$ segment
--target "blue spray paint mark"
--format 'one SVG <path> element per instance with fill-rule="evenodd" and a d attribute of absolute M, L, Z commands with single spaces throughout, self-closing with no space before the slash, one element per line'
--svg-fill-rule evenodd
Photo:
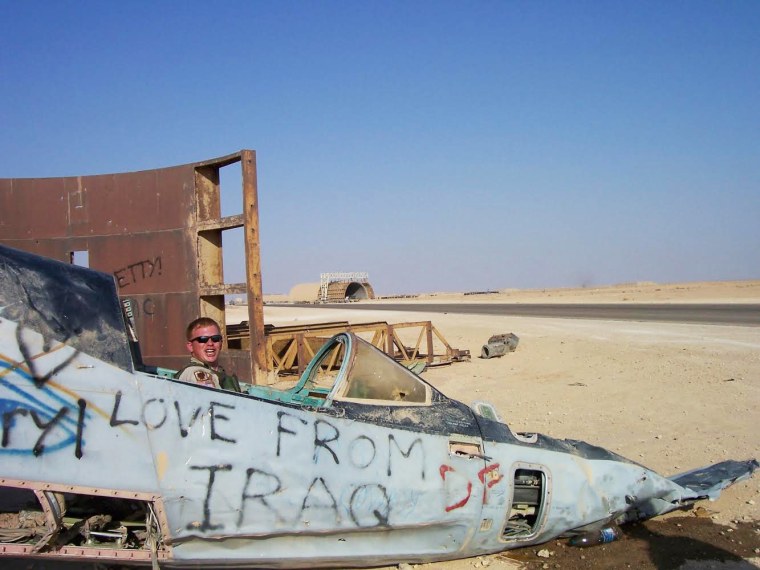
<path fill-rule="evenodd" d="M 31 375 L 24 371 L 16 367 L 13 371 L 12 376 L 25 380 L 31 384 L 29 388 L 34 388 L 35 393 L 42 394 L 50 398 L 61 405 L 67 407 L 72 408 L 76 408 L 76 403 L 57 394 L 55 390 L 47 386 L 39 388 L 33 387 L 33 379 Z M 11 382 L 0 377 L 0 386 L 8 389 L 33 405 L 39 410 L 45 410 L 51 414 L 57 413 L 57 409 L 34 396 L 30 392 Z M 76 420 L 72 417 L 67 416 L 62 420 L 69 424 L 76 425 Z M 0 361 L 0 368 L 12 369 L 15 368 L 6 362 Z M 86 413 L 87 420 L 91 417 L 91 413 Z"/>

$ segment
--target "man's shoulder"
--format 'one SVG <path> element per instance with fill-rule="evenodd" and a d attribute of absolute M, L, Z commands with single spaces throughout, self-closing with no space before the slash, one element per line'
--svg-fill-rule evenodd
<path fill-rule="evenodd" d="M 191 362 L 182 369 L 176 373 L 175 378 L 176 378 L 182 381 L 195 383 L 212 387 L 219 388 L 219 380 L 216 374 L 208 368 L 202 365 Z"/>

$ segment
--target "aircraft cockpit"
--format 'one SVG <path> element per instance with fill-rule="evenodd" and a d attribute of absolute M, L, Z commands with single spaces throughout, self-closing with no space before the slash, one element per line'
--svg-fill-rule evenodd
<path fill-rule="evenodd" d="M 371 344 L 352 333 L 340 333 L 329 340 L 319 349 L 294 387 L 287 390 L 278 390 L 270 387 L 250 386 L 248 393 L 255 396 L 287 403 L 297 403 L 318 407 L 329 407 L 334 400 L 389 405 L 420 406 L 429 405 L 432 397 L 432 388 L 415 374 L 383 353 Z"/>

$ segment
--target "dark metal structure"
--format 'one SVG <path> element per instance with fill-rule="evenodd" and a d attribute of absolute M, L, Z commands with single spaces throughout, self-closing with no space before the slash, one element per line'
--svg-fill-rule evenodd
<path fill-rule="evenodd" d="M 371 299 L 375 298 L 374 289 L 370 283 L 366 272 L 335 272 L 331 273 L 322 273 L 320 276 L 321 280 L 320 285 L 319 301 L 324 302 L 330 302 L 367 299 Z"/>
<path fill-rule="evenodd" d="M 333 302 L 347 300 L 375 299 L 375 294 L 372 285 L 368 282 L 342 281 L 344 282 L 333 282 L 328 285 L 326 302 Z"/>
<path fill-rule="evenodd" d="M 137 172 L 38 179 L 0 179 L 0 243 L 69 263 L 85 257 L 88 267 L 114 275 L 120 297 L 130 299 L 144 360 L 149 364 L 177 369 L 187 358 L 183 332 L 188 322 L 200 316 L 211 316 L 225 329 L 225 294 L 247 294 L 249 337 L 246 350 L 224 350 L 224 366 L 253 383 L 265 383 L 267 371 L 266 344 L 264 333 L 262 288 L 260 273 L 259 226 L 255 151 L 242 150 L 234 154 L 201 162 Z M 225 283 L 221 246 L 226 231 L 243 228 L 246 256 L 246 281 L 242 283 Z M 221 217 L 220 169 L 238 164 L 241 170 L 241 214 Z"/>

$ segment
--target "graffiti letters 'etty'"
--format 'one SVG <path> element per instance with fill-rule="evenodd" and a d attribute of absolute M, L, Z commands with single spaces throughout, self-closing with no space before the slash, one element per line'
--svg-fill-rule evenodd
<path fill-rule="evenodd" d="M 136 262 L 114 271 L 114 275 L 117 280 L 118 286 L 121 290 L 139 281 L 162 275 L 162 260 L 161 256 L 157 256 L 153 259 L 147 259 Z"/>

